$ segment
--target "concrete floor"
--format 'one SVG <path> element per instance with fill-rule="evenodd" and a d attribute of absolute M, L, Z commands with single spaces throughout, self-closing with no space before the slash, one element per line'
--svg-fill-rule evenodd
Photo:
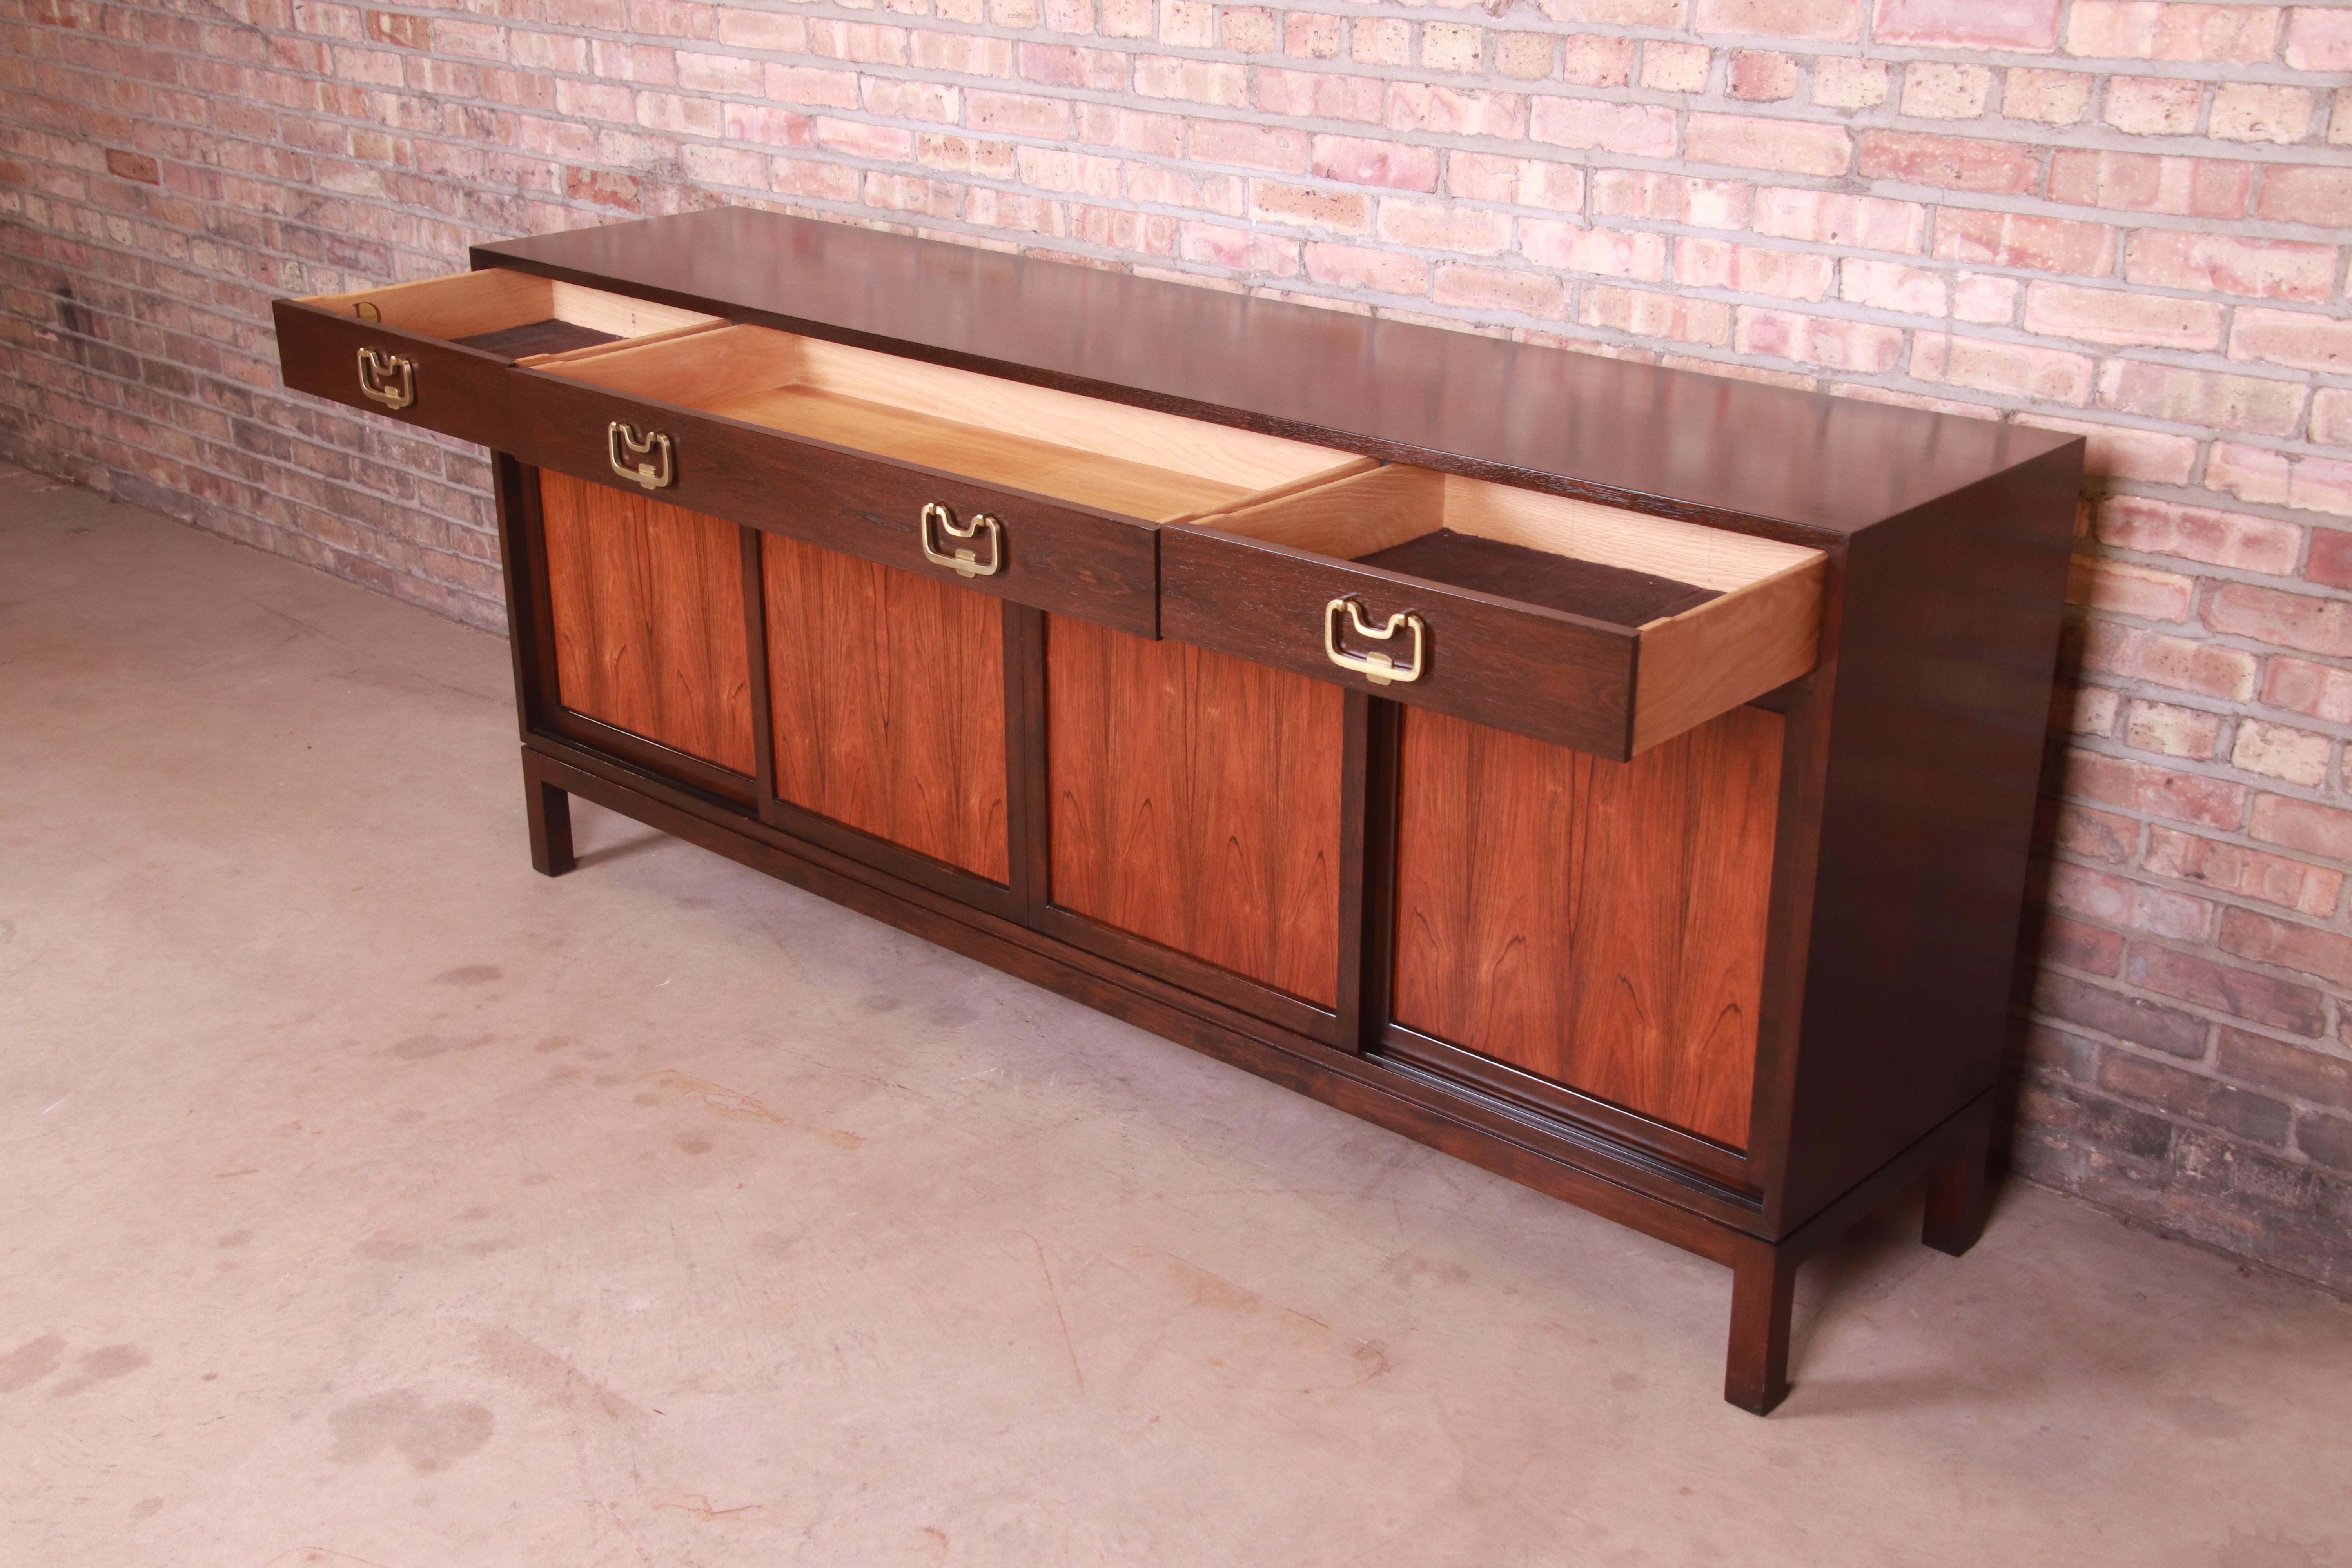
<path fill-rule="evenodd" d="M 528 869 L 504 644 L 384 598 L 52 482 L 0 469 L 0 1563 L 33 1565 L 1065 1565 L 1965 1564 L 2261 1568 L 2352 1563 L 2352 1306 L 2015 1185 L 1965 1261 L 1924 1250 L 1902 1205 L 1801 1276 L 1793 1396 L 1767 1422 L 1719 1403 L 1728 1273 L 585 805 L 581 871 L 554 882 Z"/>

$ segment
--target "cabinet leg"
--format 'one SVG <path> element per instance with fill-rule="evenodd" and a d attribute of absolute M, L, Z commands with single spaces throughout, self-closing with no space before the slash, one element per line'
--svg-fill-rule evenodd
<path fill-rule="evenodd" d="M 525 773 L 526 804 L 531 860 L 534 869 L 545 876 L 559 877 L 575 868 L 575 860 L 568 795 L 563 791 Z"/>
<path fill-rule="evenodd" d="M 1734 1280 L 1725 1396 L 1727 1402 L 1759 1416 L 1770 1413 L 1790 1391 L 1787 1373 L 1796 1258 L 1785 1249 L 1766 1242 L 1745 1238 L 1733 1262 Z"/>
<path fill-rule="evenodd" d="M 1978 1119 L 1961 1150 L 1928 1173 L 1923 1241 L 1927 1246 L 1954 1256 L 1965 1254 L 1980 1236 L 1989 1206 L 1989 1163 L 1991 1122 L 1989 1111 Z"/>

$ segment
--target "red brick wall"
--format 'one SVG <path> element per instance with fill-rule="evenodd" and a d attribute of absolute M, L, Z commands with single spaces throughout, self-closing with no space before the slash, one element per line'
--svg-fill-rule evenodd
<path fill-rule="evenodd" d="M 0 452 L 486 626 L 499 618 L 481 456 L 278 390 L 265 300 L 457 269 L 470 241 L 717 203 L 751 203 L 1604 353 L 2088 434 L 2092 457 L 2048 819 L 2016 1162 L 2031 1176 L 2284 1267 L 2352 1287 L 2352 944 L 2344 885 L 2352 848 L 2341 743 L 2352 727 L 2352 350 L 2342 270 L 2352 192 L 2352 9 L 2106 0 L 1507 0 L 1416 6 L 1319 0 L 871 0 L 723 6 L 682 0 L 474 0 L 467 8 L 249 0 L 188 5 L 0 0 L 0 215 L 6 222 Z"/>

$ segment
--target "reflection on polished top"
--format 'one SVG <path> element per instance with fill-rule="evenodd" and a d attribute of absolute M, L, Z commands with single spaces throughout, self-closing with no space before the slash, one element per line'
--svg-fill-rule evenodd
<path fill-rule="evenodd" d="M 476 247 L 475 260 L 635 289 L 656 299 L 855 344 L 1516 483 L 1697 518 L 1730 514 L 1852 533 L 2063 446 L 2077 437 L 1630 363 L 740 208 L 723 208 Z"/>

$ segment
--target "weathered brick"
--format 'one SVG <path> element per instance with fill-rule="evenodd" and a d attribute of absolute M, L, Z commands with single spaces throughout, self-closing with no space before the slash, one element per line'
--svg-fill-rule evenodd
<path fill-rule="evenodd" d="M 2196 883 L 2218 891 L 2260 900 L 2318 918 L 2333 915 L 2341 896 L 2343 874 L 2282 857 L 2157 826 L 2150 827 L 2145 867 L 2149 872 Z"/>
<path fill-rule="evenodd" d="M 2210 901 L 2126 878 L 2065 862 L 2057 862 L 2049 867 L 2048 899 L 2051 905 L 2112 924 L 2171 939 L 2192 942 L 2203 939 L 2212 922 L 2214 907 Z"/>
<path fill-rule="evenodd" d="M 1870 108 L 1885 102 L 1889 95 L 1888 69 L 1885 62 L 1824 55 L 1813 61 L 1813 101 L 1826 108 L 1849 110 Z"/>
<path fill-rule="evenodd" d="M 2142 479 L 2157 483 L 2179 484 L 2187 482 L 2199 455 L 2200 443 L 2194 436 L 2167 434 L 2128 426 L 2066 418 L 2036 411 L 2019 413 L 2018 424 L 2086 437 L 2085 473 L 2096 478 Z"/>
<path fill-rule="evenodd" d="M 1384 114 L 1388 84 L 1378 79 L 1328 72 L 1306 72 L 1261 68 L 1256 73 L 1256 107 L 1271 114 L 1379 122 Z"/>
<path fill-rule="evenodd" d="M 1920 251 L 1926 229 L 1927 208 L 1916 203 L 1798 189 L 1766 187 L 1756 192 L 1754 222 L 1757 232 L 1767 237 L 1805 240 L 1844 247 L 1906 253 Z"/>
<path fill-rule="evenodd" d="M 2036 1010 L 2080 1026 L 2175 1057 L 2192 1059 L 2203 1057 L 2210 1026 L 2193 1015 L 2068 976 L 2043 972 L 2036 977 L 2032 1000 Z"/>
<path fill-rule="evenodd" d="M 1843 175 L 1848 169 L 1853 143 L 1850 133 L 1841 126 L 1696 112 L 1690 114 L 1685 131 L 1685 155 L 1690 162 L 1827 176 Z"/>
<path fill-rule="evenodd" d="M 2277 647 L 2339 658 L 2352 657 L 2352 604 L 2243 584 L 2217 584 L 2206 596 L 2201 614 L 2205 626 L 2216 632 L 2247 637 Z"/>
<path fill-rule="evenodd" d="M 2186 1070 L 2125 1053 L 2110 1053 L 2101 1061 L 2100 1087 L 2159 1107 L 2168 1111 L 2256 1142 L 2284 1147 L 2292 1121 L 2291 1110 L 2284 1101 Z"/>
<path fill-rule="evenodd" d="M 2262 192 L 2256 203 L 2256 216 L 2269 220 L 2338 228 L 2352 224 L 2352 168 L 2337 166 L 2294 165 L 2263 165 Z M 2347 94 L 2346 101 L 2352 102 L 2352 94 Z"/>
<path fill-rule="evenodd" d="M 2101 373 L 2099 387 L 2101 404 L 2122 411 L 2183 423 L 2277 435 L 2290 434 L 2300 417 L 2305 390 L 2296 384 L 2200 371 L 2142 361 L 2111 360 Z"/>
<path fill-rule="evenodd" d="M 1654 172 L 1605 169 L 1595 171 L 1592 179 L 1593 206 L 1597 216 L 1636 216 L 1716 229 L 1746 228 L 1749 218 L 1751 187 L 1744 182 L 1706 180 Z"/>
<path fill-rule="evenodd" d="M 2280 8 L 2275 6 L 2159 3 L 2156 0 L 2075 0 L 2065 39 L 2067 51 L 2078 56 L 2183 61 L 2256 62 L 2271 58 L 2279 44 Z"/>
<path fill-rule="evenodd" d="M 2179 950 L 2137 943 L 2129 949 L 2123 974 L 2126 982 L 2143 990 L 2283 1031 L 2315 1037 L 2325 1030 L 2326 1017 L 2324 994 L 2314 987 L 2298 984 Z M 2224 910 L 2225 915 L 2247 911 Z"/>
<path fill-rule="evenodd" d="M 1284 19 L 1284 52 L 1292 58 L 1332 58 L 1339 52 L 1343 33 L 1343 20 L 1336 16 L 1295 11 L 1286 13 Z"/>
<path fill-rule="evenodd" d="M 1993 342 L 1922 332 L 1915 342 L 1909 373 L 1919 380 L 2080 405 L 2088 402 L 2093 384 L 2094 362 L 2086 356 L 2013 342 Z"/>
<path fill-rule="evenodd" d="M 1674 111 L 1661 105 L 1633 104 L 1548 96 L 1536 99 L 1530 106 L 1528 136 L 1537 142 L 1584 150 L 1598 150 L 1632 155 L 1664 158 L 1675 155 L 1676 129 Z"/>
<path fill-rule="evenodd" d="M 1559 73 L 1561 80 L 1576 86 L 1619 88 L 1628 86 L 1632 79 L 1635 49 L 1635 39 L 1598 35 L 1576 35 L 1561 40 Z"/>
<path fill-rule="evenodd" d="M 2317 300 L 2326 297 L 2332 287 L 2337 255 L 2332 247 L 2297 242 L 2255 239 L 2181 230 L 2147 229 L 2133 234 L 2126 249 L 2126 277 L 2130 283 L 2165 288 L 2222 291 L 2243 296 L 2294 300 Z"/>
<path fill-rule="evenodd" d="M 2196 81 L 2159 78 L 2118 78 L 2109 81 L 2103 115 L 2105 123 L 2127 133 L 2144 135 L 2185 135 L 2194 131 L 2203 102 L 2203 84 Z"/>
<path fill-rule="evenodd" d="M 2015 194 L 2032 189 L 2038 176 L 2037 157 L 2032 147 L 2013 142 L 1873 129 L 1861 136 L 1859 170 L 1864 176 L 1976 192 Z"/>
<path fill-rule="evenodd" d="M 2352 72 L 2352 11 L 2302 5 L 2294 8 L 2288 26 L 2284 55 L 2285 63 L 2295 70 Z"/>
<path fill-rule="evenodd" d="M 2303 88 L 2272 84 L 2228 83 L 2218 88 L 2210 111 L 2207 134 L 2221 140 L 2288 144 L 2302 140 L 2310 127 L 2315 105 L 2312 92 Z"/>
<path fill-rule="evenodd" d="M 1522 253 L 1537 266 L 1633 280 L 1657 281 L 1664 276 L 1666 243 L 1663 237 L 1648 232 L 1600 228 L 1530 218 L 1520 225 Z"/>
<path fill-rule="evenodd" d="M 1585 184 L 1583 171 L 1574 165 L 1549 161 L 1455 152 L 1448 154 L 1446 167 L 1447 188 L 1454 196 L 1574 213 L 1583 207 Z M 1605 215 L 1612 209 L 1596 202 L 1597 209 Z"/>
<path fill-rule="evenodd" d="M 1566 290 L 1558 279 L 1541 274 L 1462 264 L 1451 264 L 1439 267 L 1431 297 L 1439 304 L 1485 310 L 1497 310 L 1555 320 L 1566 317 L 1568 303 Z"/>
<path fill-rule="evenodd" d="M 2101 542 L 2116 547 L 2277 575 L 2292 575 L 2301 552 L 2304 531 L 2296 526 L 2268 518 L 2196 508 L 2139 496 L 2106 497 L 2098 507 L 2096 531 Z"/>
<path fill-rule="evenodd" d="M 2086 73 L 2017 67 L 2005 72 L 2000 112 L 2006 117 L 2063 126 L 2078 123 L 2086 113 L 2096 79 Z"/>
<path fill-rule="evenodd" d="M 1706 88 L 1712 66 L 1713 53 L 1706 45 L 1654 40 L 1645 45 L 1642 57 L 1642 86 L 1654 91 L 1689 93 L 1703 92 Z"/>
<path fill-rule="evenodd" d="M 1938 317 L 1947 313 L 1949 302 L 1945 279 L 1940 273 L 1899 262 L 1848 258 L 1840 266 L 1840 296 L 1845 300 L 1884 310 Z"/>
<path fill-rule="evenodd" d="M 1797 63 L 1789 56 L 1773 51 L 1740 50 L 1732 52 L 1727 69 L 1727 88 L 1731 97 L 1744 101 L 1765 102 L 1782 101 L 1794 97 L 1800 83 Z"/>
<path fill-rule="evenodd" d="M 2122 739 L 2131 748 L 2167 756 L 2210 762 L 2218 754 L 2223 725 L 2221 715 L 2173 704 L 2135 700 L 2127 705 Z"/>
<path fill-rule="evenodd" d="M 2352 861 L 2352 812 L 2290 796 L 2262 795 L 2255 798 L 2247 832 L 2257 840 L 2340 861 Z"/>
<path fill-rule="evenodd" d="M 2352 516 L 2352 461 L 2277 451 L 2225 441 L 2217 443 L 2208 461 L 2206 484 L 2248 500 Z"/>
<path fill-rule="evenodd" d="M 2056 47 L 2060 0 L 1875 0 L 1871 34 L 1877 43 L 1942 48 L 1994 48 L 2024 52 L 2049 52 Z"/>
<path fill-rule="evenodd" d="M 2327 736 L 2250 718 L 2241 721 L 2231 756 L 2231 764 L 2242 771 L 2267 775 L 2315 789 L 2326 784 L 2334 744 Z"/>
<path fill-rule="evenodd" d="M 2228 1078 L 2273 1089 L 2315 1105 L 2338 1110 L 2352 1109 L 2352 1059 L 2224 1026 L 2216 1037 L 2215 1069 Z"/>
<path fill-rule="evenodd" d="M 1771 355 L 1832 369 L 1868 374 L 1883 374 L 1893 369 L 1900 360 L 1903 337 L 1901 329 L 1798 312 L 1742 306 L 1735 313 L 1734 347 L 1741 353 Z"/>
<path fill-rule="evenodd" d="M 2268 704 L 2336 724 L 2352 724 L 2352 672 L 2284 657 L 2271 659 L 2263 676 L 2263 700 Z"/>
<path fill-rule="evenodd" d="M 2352 447 L 2352 389 L 2322 389 L 2315 392 L 2309 418 L 2309 438 L 2321 445 Z"/>
<path fill-rule="evenodd" d="M 2250 791 L 2235 783 L 2076 750 L 2067 755 L 2065 775 L 2068 793 L 2090 801 L 2189 824 L 2234 830 L 2244 825 Z"/>
<path fill-rule="evenodd" d="M 1377 233 L 1382 240 L 1412 247 L 1485 256 L 1497 255 L 1510 247 L 1511 220 L 1501 215 L 1442 204 L 1391 198 L 1380 203 Z M 1654 236 L 1641 237 L 1660 244 Z"/>
<path fill-rule="evenodd" d="M 1697 0 L 1693 25 L 1703 32 L 1776 36 L 1832 42 L 1854 39 L 1860 34 L 1861 0 Z"/>
<path fill-rule="evenodd" d="M 2245 960 L 2343 983 L 2352 982 L 2352 937 L 2265 916 L 2242 908 L 2224 909 L 2217 945 L 2223 951 Z"/>
<path fill-rule="evenodd" d="M 1316 135 L 1312 142 L 1312 172 L 1319 177 L 1349 183 L 1433 193 L 1437 187 L 1438 154 L 1435 149 L 1400 142 L 1332 135 Z"/>
<path fill-rule="evenodd" d="M 1310 241 L 1302 249 L 1307 274 L 1318 282 L 1348 289 L 1414 296 L 1426 292 L 1429 281 L 1428 265 L 1418 258 L 1381 247 Z"/>
<path fill-rule="evenodd" d="M 2054 153 L 2048 184 L 2051 200 L 2121 210 L 2215 218 L 2241 217 L 2246 212 L 2254 170 L 2253 164 L 2218 160 L 2077 149 L 2060 149 Z"/>
<path fill-rule="evenodd" d="M 1731 308 L 1728 304 L 1681 295 L 1605 286 L 1592 286 L 1582 289 L 1578 318 L 1583 324 L 1647 336 L 1721 347 L 1730 341 Z"/>
<path fill-rule="evenodd" d="M 2315 1163 L 2338 1171 L 2352 1171 L 2352 1118 L 2307 1114 L 2297 1118 L 2294 1128 L 2295 1145 Z"/>
<path fill-rule="evenodd" d="M 1985 113 L 1992 86 L 1992 73 L 1983 66 L 1937 61 L 1912 61 L 1906 68 L 1899 106 L 1901 113 L 1914 118 L 1964 120 L 1979 118 Z"/>
<path fill-rule="evenodd" d="M 2299 310 L 2263 310 L 2242 307 L 2230 325 L 2230 358 L 2256 359 L 2333 375 L 2352 375 L 2352 322 Z"/>
<path fill-rule="evenodd" d="M 2105 276 L 2113 273 L 2116 250 L 2116 232 L 2107 225 L 2023 215 L 1948 209 L 1937 212 L 1934 252 L 1939 259 L 2042 271 Z"/>

